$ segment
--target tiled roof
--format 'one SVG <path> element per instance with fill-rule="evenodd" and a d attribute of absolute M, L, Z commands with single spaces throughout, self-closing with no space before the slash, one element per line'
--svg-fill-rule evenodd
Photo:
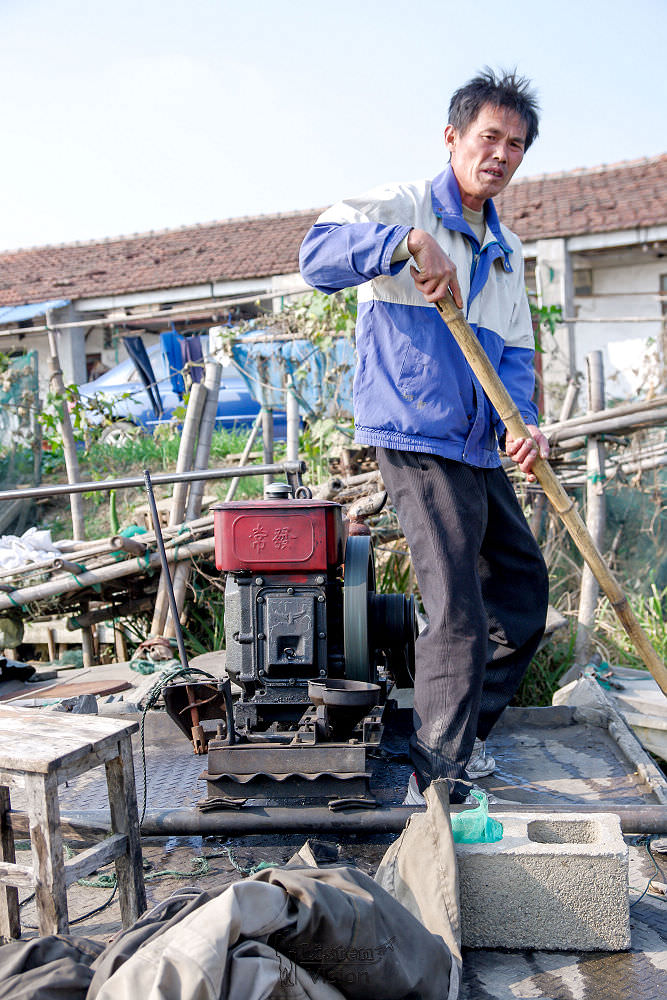
<path fill-rule="evenodd" d="M 298 271 L 298 249 L 303 236 L 318 214 L 317 210 L 241 218 L 190 227 L 92 242 L 41 247 L 0 253 L 0 305 L 22 304 L 56 298 L 84 298 L 291 273 Z M 653 158 L 530 178 L 514 182 L 497 200 L 502 220 L 524 240 L 606 232 L 667 223 L 667 153 Z"/>
<path fill-rule="evenodd" d="M 57 297 L 75 299 L 202 284 L 213 282 L 285 274 L 298 271 L 298 250 L 304 235 L 319 213 L 315 210 L 295 213 L 242 218 L 190 227 L 92 242 L 40 247 L 0 253 L 0 305 L 41 301 Z"/>
<path fill-rule="evenodd" d="M 594 168 L 528 178 L 513 182 L 497 200 L 501 219 L 525 241 L 631 229 L 637 227 L 664 225 L 667 221 L 667 153 L 656 157 Z"/>

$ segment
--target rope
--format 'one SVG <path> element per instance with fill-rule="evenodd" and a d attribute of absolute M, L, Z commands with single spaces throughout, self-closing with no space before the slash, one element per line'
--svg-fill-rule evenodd
<path fill-rule="evenodd" d="M 191 871 L 182 871 L 175 869 L 161 869 L 144 873 L 143 877 L 145 882 L 164 877 L 184 878 L 201 877 L 211 874 L 207 857 L 192 856 L 191 861 Z M 77 884 L 85 887 L 96 888 L 111 888 L 117 884 L 117 877 L 115 871 L 108 874 L 101 873 L 94 879 L 79 879 Z"/>
<path fill-rule="evenodd" d="M 656 875 L 660 875 L 660 870 L 655 858 L 651 850 L 652 835 L 640 838 L 637 843 L 645 845 L 650 858 L 653 863 L 655 871 L 649 879 L 646 886 L 640 896 L 634 902 L 630 904 L 630 908 L 636 906 L 643 898 L 649 890 Z"/>
<path fill-rule="evenodd" d="M 233 868 L 240 874 L 244 876 L 248 876 L 265 869 L 279 866 L 279 862 L 261 862 L 254 866 L 244 867 L 237 862 L 230 847 L 225 846 L 221 852 L 208 855 L 207 858 L 227 857 Z"/>

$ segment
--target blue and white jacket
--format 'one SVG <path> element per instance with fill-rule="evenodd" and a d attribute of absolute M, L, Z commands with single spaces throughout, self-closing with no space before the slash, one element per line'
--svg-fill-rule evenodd
<path fill-rule="evenodd" d="M 521 244 L 517 237 L 500 223 L 492 200 L 485 203 L 486 237 L 482 248 L 463 216 L 459 186 L 450 166 L 432 181 L 386 186 L 338 203 L 321 215 L 304 240 L 300 252 L 300 269 L 306 282 L 326 293 L 359 284 L 356 334 L 358 363 L 354 381 L 355 439 L 363 444 L 435 454 L 486 469 L 500 465 L 496 438 L 504 433 L 503 426 L 433 304 L 427 303 L 415 286 L 406 260 L 390 263 L 394 252 L 413 226 L 431 234 L 455 264 L 468 320 L 527 424 L 537 424 L 537 409 L 532 400 L 534 389 L 534 336 L 524 283 Z"/>

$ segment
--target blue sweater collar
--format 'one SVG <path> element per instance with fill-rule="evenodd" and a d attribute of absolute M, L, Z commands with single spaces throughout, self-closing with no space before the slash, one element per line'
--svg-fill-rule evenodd
<path fill-rule="evenodd" d="M 431 198 L 433 211 L 441 220 L 446 228 L 458 231 L 474 237 L 471 229 L 463 216 L 460 189 L 451 165 L 446 168 L 431 181 Z M 488 199 L 485 204 L 485 220 L 495 239 L 506 255 L 512 254 L 512 249 L 507 245 L 503 236 L 498 215 L 492 199 Z"/>

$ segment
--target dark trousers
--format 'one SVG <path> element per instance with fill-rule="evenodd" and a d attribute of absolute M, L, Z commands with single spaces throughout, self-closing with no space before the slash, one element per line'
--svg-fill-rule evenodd
<path fill-rule="evenodd" d="M 452 801 L 461 801 L 470 789 L 465 769 L 477 736 L 484 741 L 515 692 L 537 648 L 544 629 L 548 598 L 548 577 L 545 563 L 506 475 L 501 468 L 485 470 L 427 454 L 377 448 L 380 470 L 409 546 L 429 626 L 417 638 L 414 704 L 414 732 L 411 742 L 411 754 L 421 787 L 437 776 L 449 779 Z"/>

